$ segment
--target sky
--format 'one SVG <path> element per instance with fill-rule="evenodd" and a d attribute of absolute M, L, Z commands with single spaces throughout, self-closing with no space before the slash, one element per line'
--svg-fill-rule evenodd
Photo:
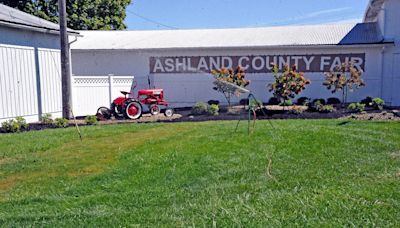
<path fill-rule="evenodd" d="M 361 22 L 369 0 L 133 0 L 131 5 L 127 8 L 127 16 L 125 21 L 129 30 L 148 30 L 173 29 L 225 28 L 278 26 L 293 25 L 316 24 L 346 23 Z"/>

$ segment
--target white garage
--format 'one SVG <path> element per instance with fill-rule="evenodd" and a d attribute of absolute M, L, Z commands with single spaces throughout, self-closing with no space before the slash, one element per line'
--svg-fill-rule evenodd
<path fill-rule="evenodd" d="M 400 95 L 396 91 L 396 87 L 400 86 L 400 76 L 396 68 L 400 63 L 400 2 L 395 0 L 371 0 L 366 12 L 364 23 L 275 27 L 259 28 L 227 29 L 172 30 L 150 31 L 81 31 L 82 37 L 72 47 L 72 57 L 73 75 L 80 76 L 134 75 L 140 87 L 147 88 L 150 80 L 150 86 L 165 88 L 167 100 L 177 107 L 188 106 L 195 102 L 216 99 L 224 101 L 223 97 L 212 89 L 212 77 L 209 73 L 212 69 L 240 65 L 247 69 L 247 76 L 252 82 L 250 88 L 260 99 L 267 101 L 272 95 L 267 92 L 266 85 L 273 79 L 268 62 L 280 64 L 297 64 L 313 83 L 300 95 L 315 98 L 326 98 L 334 96 L 322 85 L 324 73 L 339 62 L 351 60 L 365 71 L 363 77 L 368 85 L 349 96 L 349 101 L 358 101 L 366 96 L 381 97 L 390 105 L 400 105 Z"/>
<path fill-rule="evenodd" d="M 60 63 L 60 46 L 58 25 L 0 4 L 0 122 L 19 116 L 26 118 L 28 122 L 38 121 L 41 115 L 45 113 L 50 113 L 56 117 L 61 116 L 61 86 Z M 69 33 L 74 36 L 78 34 L 77 32 L 70 30 Z"/>

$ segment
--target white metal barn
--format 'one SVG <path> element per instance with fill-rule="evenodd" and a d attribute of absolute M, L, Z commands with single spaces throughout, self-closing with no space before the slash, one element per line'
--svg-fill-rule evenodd
<path fill-rule="evenodd" d="M 364 76 L 367 86 L 350 95 L 349 101 L 358 101 L 366 96 L 381 97 L 390 105 L 400 106 L 400 94 L 396 91 L 400 84 L 400 72 L 397 68 L 400 64 L 400 0 L 371 0 L 366 11 L 363 23 L 255 28 L 233 29 L 170 30 L 152 31 L 81 31 L 82 38 L 72 45 L 72 59 L 73 75 L 85 77 L 115 75 L 125 76 L 134 75 L 140 87 L 147 88 L 149 77 L 152 86 L 166 89 L 166 97 L 175 107 L 191 105 L 195 102 L 213 99 L 224 101 L 223 97 L 212 89 L 212 76 L 208 73 L 214 68 L 241 65 L 247 69 L 247 76 L 252 82 L 250 87 L 260 99 L 267 101 L 271 95 L 267 92 L 266 85 L 273 79 L 269 66 L 269 62 L 297 64 L 313 83 L 300 95 L 315 98 L 326 98 L 334 96 L 321 84 L 324 78 L 323 72 L 328 71 L 338 63 L 351 60 L 365 71 Z"/>
<path fill-rule="evenodd" d="M 48 113 L 52 113 L 54 117 L 61 116 L 61 86 L 60 63 L 60 52 L 59 29 L 58 25 L 0 4 L 0 122 L 19 116 L 26 118 L 28 122 L 38 121 L 41 114 Z M 77 35 L 77 32 L 69 30 L 70 35 Z"/>

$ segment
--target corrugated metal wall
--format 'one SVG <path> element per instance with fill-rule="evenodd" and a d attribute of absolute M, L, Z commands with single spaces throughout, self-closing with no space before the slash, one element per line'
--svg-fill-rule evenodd
<path fill-rule="evenodd" d="M 18 116 L 23 116 L 30 122 L 38 120 L 40 109 L 42 110 L 42 113 L 56 113 L 61 111 L 61 100 L 60 61 L 59 50 L 49 49 L 36 49 L 32 47 L 5 45 L 0 45 L 0 122 L 5 119 L 14 118 Z M 40 74 L 40 81 L 37 79 Z M 38 91 L 39 85 L 41 89 Z M 40 103 L 43 106 L 39 107 Z M 40 102 L 40 96 L 42 99 Z"/>
<path fill-rule="evenodd" d="M 0 118 L 10 118 L 18 116 L 28 116 L 37 115 L 38 111 L 36 80 L 35 55 L 34 48 L 18 46 L 10 46 L 0 45 L 0 63 L 2 67 L 0 67 L 0 84 L 1 88 L 0 91 L 1 95 L 0 98 L 1 105 L 0 114 Z"/>
<path fill-rule="evenodd" d="M 62 97 L 61 78 L 61 74 L 60 51 L 52 49 L 39 49 L 39 54 L 40 76 L 41 78 L 40 83 L 41 87 L 42 109 L 42 113 L 57 113 L 61 112 L 62 108 Z"/>

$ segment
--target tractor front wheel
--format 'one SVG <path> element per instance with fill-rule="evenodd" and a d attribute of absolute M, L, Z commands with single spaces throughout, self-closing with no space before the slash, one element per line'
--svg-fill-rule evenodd
<path fill-rule="evenodd" d="M 149 107 L 151 108 L 149 108 L 152 115 L 156 115 L 160 113 L 160 109 L 158 105 L 154 104 Z"/>
<path fill-rule="evenodd" d="M 164 111 L 164 115 L 169 118 L 173 116 L 174 114 L 174 110 L 172 108 L 168 108 Z"/>
<path fill-rule="evenodd" d="M 126 118 L 133 120 L 140 118 L 142 114 L 142 106 L 139 102 L 135 101 L 129 101 L 125 103 L 124 110 L 124 114 Z"/>

